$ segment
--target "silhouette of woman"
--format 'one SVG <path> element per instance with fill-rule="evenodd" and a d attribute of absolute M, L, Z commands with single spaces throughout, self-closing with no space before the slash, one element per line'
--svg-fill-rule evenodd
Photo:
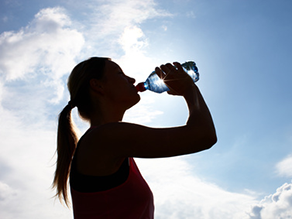
<path fill-rule="evenodd" d="M 150 158 L 170 157 L 198 152 L 212 147 L 217 141 L 214 125 L 208 108 L 199 90 L 188 75 L 176 61 L 173 65 L 168 63 L 155 70 L 159 77 L 163 79 L 170 89 L 169 94 L 183 96 L 188 106 L 189 112 L 188 122 L 183 126 L 166 128 L 153 128 L 135 124 L 122 122 L 125 111 L 139 102 L 140 98 L 134 85 L 135 79 L 128 77 L 116 63 L 107 58 L 94 57 L 78 64 L 71 73 L 68 80 L 68 87 L 71 99 L 59 115 L 59 120 L 57 140 L 57 163 L 53 185 L 57 191 L 56 195 L 68 205 L 67 183 L 69 177 L 73 207 L 74 218 L 124 218 L 129 219 L 146 218 L 152 219 L 154 214 L 154 208 L 152 192 L 140 173 L 133 157 Z M 76 135 L 71 118 L 71 111 L 74 106 L 78 108 L 79 115 L 90 123 L 90 127 L 80 139 Z"/>

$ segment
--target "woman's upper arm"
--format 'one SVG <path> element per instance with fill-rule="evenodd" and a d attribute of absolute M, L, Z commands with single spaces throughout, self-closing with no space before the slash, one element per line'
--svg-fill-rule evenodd
<path fill-rule="evenodd" d="M 102 130 L 102 134 L 103 142 L 107 145 L 106 150 L 114 156 L 117 157 L 136 157 L 151 158 L 168 157 L 193 153 L 210 148 L 216 141 L 216 140 L 206 134 L 203 129 L 185 126 L 170 128 L 151 128 L 139 125 L 128 123 L 110 123 L 112 124 L 105 125 Z"/>

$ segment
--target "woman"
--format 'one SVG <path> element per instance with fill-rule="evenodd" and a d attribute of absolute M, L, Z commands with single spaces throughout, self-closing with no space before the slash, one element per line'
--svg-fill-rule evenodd
<path fill-rule="evenodd" d="M 153 218 L 154 213 L 153 196 L 150 189 L 138 170 L 133 157 L 148 158 L 170 157 L 198 152 L 210 148 L 217 140 L 214 125 L 208 109 L 197 87 L 189 76 L 184 71 L 179 63 L 167 64 L 155 69 L 159 77 L 163 79 L 170 89 L 169 94 L 183 96 L 187 103 L 189 111 L 189 117 L 185 126 L 170 128 L 152 128 L 134 124 L 121 122 L 125 111 L 140 101 L 140 97 L 134 86 L 135 80 L 125 75 L 120 67 L 109 59 L 95 57 L 82 62 L 75 67 L 69 77 L 68 83 L 71 99 L 67 105 L 60 114 L 59 118 L 57 151 L 58 155 L 55 176 L 53 185 L 57 190 L 57 196 L 68 204 L 67 191 L 67 185 L 69 174 L 74 216 L 76 218 L 125 218 L 129 219 L 146 218 Z M 90 129 L 83 135 L 79 141 L 74 131 L 71 120 L 71 109 L 76 106 L 81 117 L 90 123 Z"/>

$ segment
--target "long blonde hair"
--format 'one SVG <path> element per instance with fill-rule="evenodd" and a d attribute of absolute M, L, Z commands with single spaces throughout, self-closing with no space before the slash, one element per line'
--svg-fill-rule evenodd
<path fill-rule="evenodd" d="M 71 109 L 77 106 L 79 114 L 83 119 L 88 120 L 90 119 L 91 112 L 92 110 L 90 93 L 89 92 L 89 82 L 91 78 L 100 79 L 103 77 L 104 68 L 106 60 L 111 60 L 108 58 L 103 58 L 93 57 L 84 61 L 75 66 L 70 75 L 67 82 L 68 89 L 70 93 L 71 99 L 61 112 L 59 115 L 57 137 L 57 158 L 55 174 L 53 182 L 53 188 L 56 188 L 56 196 L 61 200 L 61 203 L 63 199 L 65 203 L 68 207 L 68 180 L 70 172 L 71 163 L 75 150 L 77 146 L 78 138 L 74 126 L 71 115 Z"/>

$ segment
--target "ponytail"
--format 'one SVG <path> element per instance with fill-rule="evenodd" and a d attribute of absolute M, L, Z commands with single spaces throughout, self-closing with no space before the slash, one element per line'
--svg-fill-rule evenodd
<path fill-rule="evenodd" d="M 78 142 L 78 138 L 74 129 L 73 122 L 71 116 L 71 109 L 77 106 L 79 114 L 83 119 L 89 121 L 91 113 L 94 109 L 92 107 L 91 102 L 91 98 L 89 90 L 89 83 L 92 78 L 98 79 L 98 80 L 102 79 L 104 75 L 104 71 L 105 63 L 110 58 L 103 58 L 93 57 L 89 59 L 82 62 L 75 66 L 70 75 L 67 84 L 70 94 L 71 101 L 67 105 L 62 111 L 59 116 L 58 130 L 57 135 L 57 160 L 56 165 L 55 176 L 53 182 L 53 188 L 56 188 L 56 196 L 61 200 L 61 203 L 63 199 L 65 203 L 68 207 L 68 180 L 70 172 L 71 162 Z"/>
<path fill-rule="evenodd" d="M 67 189 L 68 185 L 68 179 L 70 171 L 71 161 L 75 151 L 77 145 L 78 139 L 76 132 L 75 133 L 73 122 L 71 116 L 71 111 L 73 107 L 70 101 L 68 104 L 62 111 L 59 115 L 59 119 L 57 137 L 57 160 L 54 180 L 53 181 L 53 188 L 56 188 L 56 195 L 60 200 L 60 201 L 64 200 L 65 203 L 68 207 L 68 193 Z"/>

